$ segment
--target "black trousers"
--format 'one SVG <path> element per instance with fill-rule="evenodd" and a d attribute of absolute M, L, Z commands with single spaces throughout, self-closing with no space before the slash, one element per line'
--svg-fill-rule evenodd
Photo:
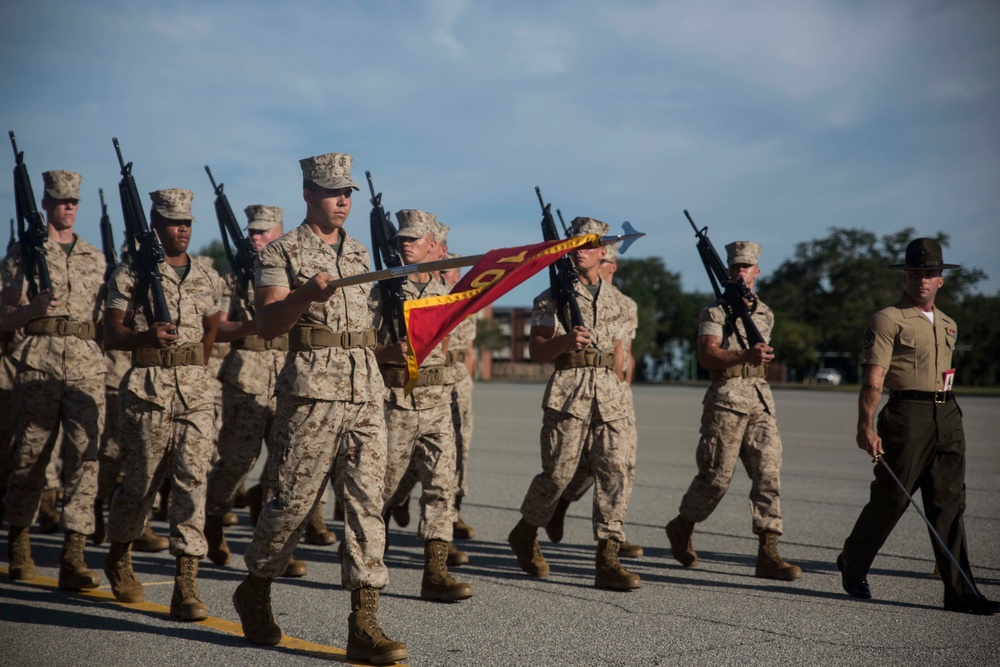
<path fill-rule="evenodd" d="M 965 443 L 961 411 L 954 399 L 942 405 L 929 401 L 890 399 L 877 418 L 877 431 L 882 440 L 885 461 L 912 496 L 920 490 L 925 514 L 971 580 L 963 518 L 966 505 L 965 468 Z M 842 550 L 845 572 L 852 576 L 865 576 L 877 553 L 908 506 L 908 500 L 900 488 L 881 465 L 876 465 L 868 503 L 862 511 Z M 945 586 L 945 601 L 976 595 L 929 532 L 937 564 Z"/>

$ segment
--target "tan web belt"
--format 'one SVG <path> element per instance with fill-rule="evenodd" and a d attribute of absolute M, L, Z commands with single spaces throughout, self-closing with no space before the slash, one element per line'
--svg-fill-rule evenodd
<path fill-rule="evenodd" d="M 95 336 L 95 326 L 93 321 L 74 321 L 61 317 L 45 317 L 29 321 L 24 328 L 25 333 L 31 335 L 72 336 L 87 340 L 93 340 Z"/>
<path fill-rule="evenodd" d="M 467 349 L 453 351 L 449 350 L 446 357 L 446 365 L 464 364 L 467 356 Z"/>
<path fill-rule="evenodd" d="M 757 366 L 748 364 L 741 364 L 722 370 L 710 370 L 710 377 L 712 381 L 725 380 L 736 378 L 765 378 L 767 373 L 767 365 L 761 365 Z"/>
<path fill-rule="evenodd" d="M 132 351 L 132 366 L 137 368 L 152 367 L 172 367 L 190 365 L 204 365 L 204 351 L 201 344 L 196 343 L 163 349 L 143 348 Z"/>
<path fill-rule="evenodd" d="M 288 334 L 288 349 L 294 351 L 305 351 L 333 347 L 348 349 L 353 348 L 373 348 L 376 343 L 376 333 L 374 329 L 356 332 L 350 331 L 333 331 L 327 327 L 314 325 L 295 325 Z"/>
<path fill-rule="evenodd" d="M 420 367 L 416 386 L 436 386 L 444 384 L 444 366 L 428 366 L 426 367 Z M 383 377 L 386 386 L 392 388 L 401 388 L 405 386 L 407 371 L 403 366 L 380 366 Z"/>
<path fill-rule="evenodd" d="M 556 371 L 560 371 L 574 368 L 585 367 L 605 367 L 613 370 L 615 366 L 615 354 L 613 350 L 603 351 L 592 349 L 585 350 L 581 350 L 565 352 L 556 357 L 554 362 Z"/>
<path fill-rule="evenodd" d="M 285 351 L 289 349 L 289 336 L 285 334 L 269 340 L 262 338 L 258 335 L 254 334 L 250 334 L 243 338 L 233 341 L 231 344 L 232 349 L 241 349 L 258 352 L 273 350 Z"/>

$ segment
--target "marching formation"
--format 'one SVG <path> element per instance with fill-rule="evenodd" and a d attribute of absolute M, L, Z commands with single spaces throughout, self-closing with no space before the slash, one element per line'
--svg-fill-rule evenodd
<path fill-rule="evenodd" d="M 379 623 L 380 592 L 388 583 L 389 524 L 409 525 L 411 496 L 419 482 L 418 534 L 426 551 L 419 599 L 453 603 L 473 597 L 473 586 L 454 574 L 470 557 L 454 543 L 477 532 L 460 516 L 473 433 L 474 319 L 462 316 L 419 352 L 410 314 L 418 306 L 474 292 L 452 267 L 445 226 L 433 213 L 409 208 L 387 215 L 370 179 L 372 250 L 349 232 L 355 184 L 350 154 L 332 153 L 301 159 L 303 222 L 286 232 L 283 209 L 263 204 L 245 206 L 245 233 L 207 167 L 230 269 L 222 275 L 188 252 L 195 226 L 192 189 L 154 189 L 145 205 L 117 142 L 126 243 L 116 249 L 102 192 L 102 250 L 73 232 L 83 177 L 71 171 L 45 171 L 43 197 L 37 201 L 13 134 L 18 225 L 2 264 L 0 411 L 0 501 L 8 531 L 8 576 L 25 582 L 36 576 L 28 528 L 64 533 L 57 585 L 73 592 L 101 586 L 102 576 L 85 563 L 85 542 L 110 543 L 102 568 L 116 600 L 143 602 L 142 573 L 133 569 L 131 552 L 168 550 L 177 563 L 170 615 L 186 622 L 209 617 L 197 589 L 200 560 L 231 567 L 225 531 L 237 502 L 248 502 L 255 532 L 244 558 L 247 574 L 232 595 L 247 641 L 274 646 L 283 638 L 270 602 L 276 578 L 307 576 L 308 564 L 293 557 L 299 541 L 337 545 L 342 586 L 349 591 L 347 659 L 385 665 L 406 659 L 408 649 Z M 530 482 L 507 542 L 520 568 L 532 578 L 551 574 L 538 540 L 538 528 L 559 543 L 567 508 L 593 488 L 594 585 L 613 592 L 640 589 L 643 581 L 622 563 L 644 553 L 626 537 L 626 518 L 635 477 L 638 441 L 631 386 L 638 306 L 612 283 L 620 249 L 608 237 L 610 225 L 591 217 L 576 217 L 561 237 L 539 190 L 545 245 L 551 285 L 533 301 L 529 339 L 531 359 L 552 366 L 541 409 L 540 471 Z M 859 326 L 865 372 L 859 403 L 858 447 L 879 460 L 869 499 L 837 560 L 846 594 L 859 599 L 873 596 L 866 577 L 875 556 L 919 488 L 949 610 L 984 615 L 1000 610 L 975 587 L 963 530 L 965 447 L 950 358 L 959 338 L 957 324 L 933 305 L 946 268 L 940 245 L 924 237 L 906 248 L 901 299 Z M 697 244 L 717 296 L 701 313 L 697 335 L 698 360 L 710 373 L 695 456 L 697 473 L 664 530 L 673 556 L 684 567 L 697 567 L 695 525 L 708 520 L 729 486 L 740 460 L 751 480 L 752 531 L 759 537 L 755 576 L 793 583 L 803 571 L 779 556 L 781 440 L 768 378 L 774 314 L 754 293 L 762 247 L 746 240 L 729 243 L 724 264 L 701 229 Z M 340 542 L 323 522 L 323 505 L 331 497 L 344 524 Z M 267 464 L 257 485 L 246 478 L 264 450 Z M 150 528 L 154 512 L 170 525 L 166 539 Z M 373 264 L 393 275 L 366 283 Z M 875 420 L 884 389 L 890 400 Z M 526 250 L 500 261 L 524 261 Z"/>

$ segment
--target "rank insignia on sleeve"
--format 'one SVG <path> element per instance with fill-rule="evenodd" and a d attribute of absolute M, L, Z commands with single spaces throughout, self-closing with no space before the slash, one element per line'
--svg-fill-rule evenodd
<path fill-rule="evenodd" d="M 945 328 L 945 332 L 947 336 L 957 340 L 957 330 L 949 328 Z"/>
<path fill-rule="evenodd" d="M 864 340 L 864 348 L 868 349 L 874 346 L 875 340 L 875 334 L 872 328 L 867 328 L 865 333 Z"/>

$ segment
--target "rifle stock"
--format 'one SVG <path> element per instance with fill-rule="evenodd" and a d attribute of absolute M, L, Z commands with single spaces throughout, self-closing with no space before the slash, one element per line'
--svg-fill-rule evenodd
<path fill-rule="evenodd" d="M 34 297 L 39 291 L 52 291 L 52 285 L 45 254 L 44 242 L 48 237 L 47 226 L 38 211 L 28 171 L 24 161 L 24 152 L 18 150 L 14 132 L 9 130 L 9 136 L 15 156 L 14 179 L 15 200 L 18 223 L 18 240 L 23 257 L 29 297 Z"/>
<path fill-rule="evenodd" d="M 756 325 L 752 320 L 746 301 L 752 304 L 756 302 L 756 296 L 751 292 L 742 279 L 732 280 L 727 269 L 707 235 L 707 226 L 699 231 L 688 211 L 684 209 L 684 213 L 698 237 L 697 248 L 708 275 L 717 299 L 721 302 L 731 326 L 741 347 L 747 349 L 766 342 Z M 747 337 L 745 341 L 737 326 L 737 321 L 743 322 Z"/>
<path fill-rule="evenodd" d="M 157 237 L 148 225 L 131 171 L 133 164 L 124 162 L 117 137 L 112 139 L 120 166 L 121 180 L 118 184 L 127 238 L 130 264 L 136 272 L 138 278 L 137 293 L 144 308 L 149 326 L 156 322 L 173 323 L 162 287 L 162 276 L 159 271 L 159 263 L 164 260 L 164 253 Z"/>

